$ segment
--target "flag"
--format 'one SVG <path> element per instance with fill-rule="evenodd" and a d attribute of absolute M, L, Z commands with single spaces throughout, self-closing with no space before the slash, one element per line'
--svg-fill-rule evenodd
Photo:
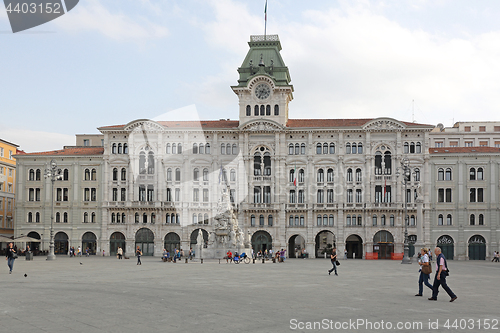
<path fill-rule="evenodd" d="M 266 0 L 265 7 L 265 12 L 264 10 L 265 16 L 265 20 L 267 23 L 267 0 Z"/>
<path fill-rule="evenodd" d="M 297 168 L 295 164 L 294 176 L 293 183 L 294 186 L 297 186 Z"/>

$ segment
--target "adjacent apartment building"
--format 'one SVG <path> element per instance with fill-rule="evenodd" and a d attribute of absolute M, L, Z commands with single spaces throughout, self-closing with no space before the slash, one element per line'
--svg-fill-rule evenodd
<path fill-rule="evenodd" d="M 18 145 L 9 142 L 2 139 L 0 139 L 0 235 L 8 237 L 12 237 L 14 234 L 15 198 L 16 186 L 16 161 L 14 157 L 17 151 Z M 6 247 L 5 242 L 1 246 Z"/>

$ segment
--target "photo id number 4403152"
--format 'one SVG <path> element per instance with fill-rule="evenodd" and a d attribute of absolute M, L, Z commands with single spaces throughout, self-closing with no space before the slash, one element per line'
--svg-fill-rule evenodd
<path fill-rule="evenodd" d="M 449 329 L 455 329 L 453 330 L 459 329 L 464 330 L 468 329 L 479 330 L 499 330 L 498 319 L 458 319 L 452 320 L 448 319 L 443 325 L 444 328 Z"/>
<path fill-rule="evenodd" d="M 29 13 L 33 14 L 38 13 L 43 13 L 52 14 L 50 13 L 58 14 L 62 14 L 61 9 L 61 3 L 51 3 L 39 4 L 26 2 L 24 3 L 17 3 L 14 7 L 10 2 L 6 9 L 9 14 L 13 12 L 16 13 L 22 13 L 26 14 Z"/>

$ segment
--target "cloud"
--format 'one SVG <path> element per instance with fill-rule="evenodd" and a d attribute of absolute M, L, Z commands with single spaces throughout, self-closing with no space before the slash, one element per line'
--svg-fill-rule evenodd
<path fill-rule="evenodd" d="M 168 36 L 168 28 L 154 23 L 143 17 L 134 19 L 122 13 L 112 13 L 97 0 L 88 0 L 80 3 L 77 7 L 69 13 L 55 21 L 56 24 L 66 30 L 73 31 L 96 31 L 112 39 L 119 40 L 141 40 L 155 38 L 162 38 Z M 144 2 L 146 6 L 148 2 Z"/>
<path fill-rule="evenodd" d="M 75 145 L 76 140 L 75 136 L 57 133 L 30 130 L 26 129 L 10 128 L 2 127 L 0 130 L 0 138 L 20 146 L 18 149 L 28 152 L 34 152 L 54 150 L 62 149 L 64 146 L 71 145 Z"/>
<path fill-rule="evenodd" d="M 295 91 L 290 107 L 290 118 L 352 118 L 388 116 L 407 121 L 412 121 L 412 99 L 419 106 L 416 121 L 431 124 L 444 123 L 451 124 L 451 120 L 498 120 L 497 106 L 500 102 L 498 78 L 500 74 L 500 32 L 454 36 L 441 30 L 427 30 L 405 27 L 396 21 L 385 16 L 380 8 L 368 2 L 352 3 L 344 1 L 340 7 L 320 11 L 316 10 L 305 11 L 299 19 L 276 22 L 283 49 L 281 53 L 290 71 Z M 214 20 L 205 24 L 206 39 L 208 43 L 238 56 L 241 62 L 249 48 L 244 42 L 250 35 L 260 31 L 262 19 L 250 14 L 246 4 L 225 0 L 210 2 L 215 12 Z M 208 95 L 213 83 L 228 76 L 225 71 L 217 77 L 207 77 L 200 87 Z M 213 101 L 219 105 L 235 103 L 228 95 L 219 94 L 220 98 Z M 237 78 L 234 72 L 239 62 L 225 86 L 232 84 Z M 427 6 L 428 1 L 419 1 L 419 7 Z"/>

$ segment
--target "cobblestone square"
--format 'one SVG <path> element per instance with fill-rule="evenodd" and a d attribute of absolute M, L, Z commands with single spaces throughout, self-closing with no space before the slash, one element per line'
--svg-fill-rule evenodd
<path fill-rule="evenodd" d="M 393 331 L 449 332 L 457 329 L 442 327 L 447 320 L 473 319 L 474 328 L 462 331 L 478 332 L 478 323 L 500 319 L 497 287 L 500 265 L 487 261 L 450 261 L 449 285 L 458 296 L 458 301 L 449 304 L 449 297 L 441 290 L 437 302 L 428 301 L 431 291 L 424 286 L 424 297 L 415 297 L 418 287 L 418 265 L 401 265 L 399 261 L 342 260 L 339 269 L 339 276 L 328 275 L 330 260 L 316 259 L 287 259 L 285 263 L 227 264 L 219 261 L 164 263 L 157 258 L 143 257 L 141 266 L 136 266 L 136 259 L 122 260 L 92 256 L 79 258 L 58 257 L 56 261 L 49 262 L 43 257 L 35 257 L 35 261 L 16 260 L 13 274 L 9 276 L 6 263 L 0 273 L 2 301 L 0 305 L 2 331 L 17 332 L 260 332 L 320 331 L 307 328 L 308 323 L 321 322 L 325 331 L 372 331 L 364 325 L 335 330 L 335 323 L 363 320 L 375 323 L 422 322 L 422 327 L 402 331 L 392 326 Z M 429 321 L 439 320 L 439 329 L 429 329 Z M 324 319 L 334 322 L 326 329 Z"/>

